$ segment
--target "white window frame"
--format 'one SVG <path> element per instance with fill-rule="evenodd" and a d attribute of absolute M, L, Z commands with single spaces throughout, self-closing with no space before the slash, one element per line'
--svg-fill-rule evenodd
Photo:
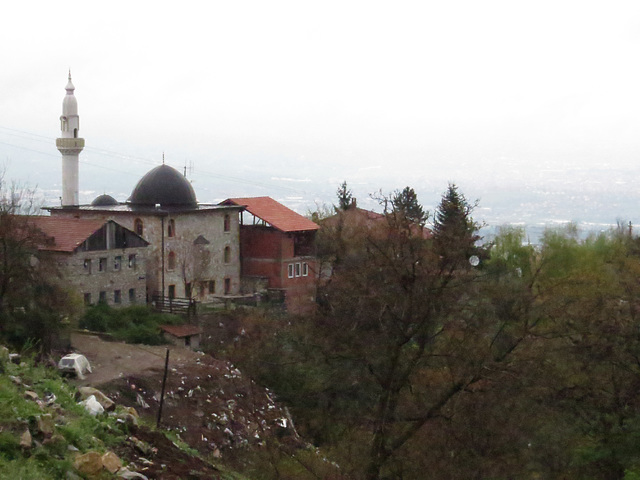
<path fill-rule="evenodd" d="M 303 262 L 302 265 L 302 276 L 306 277 L 307 275 L 308 277 L 308 264 L 307 262 Z"/>
<path fill-rule="evenodd" d="M 294 278 L 294 264 L 288 264 L 288 278 Z"/>
<path fill-rule="evenodd" d="M 301 275 L 301 263 L 297 262 L 296 264 L 295 262 L 295 275 L 296 277 L 300 277 Z"/>

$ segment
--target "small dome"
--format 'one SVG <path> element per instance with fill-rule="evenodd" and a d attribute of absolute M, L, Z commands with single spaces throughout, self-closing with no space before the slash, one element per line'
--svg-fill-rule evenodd
<path fill-rule="evenodd" d="M 119 203 L 116 199 L 111 196 L 107 194 L 104 194 L 97 197 L 91 202 L 91 206 L 111 206 L 118 205 Z"/>
<path fill-rule="evenodd" d="M 134 189 L 128 201 L 130 203 L 134 205 L 150 205 L 194 207 L 197 205 L 195 193 L 191 184 L 185 177 L 172 167 L 164 164 L 153 169 L 143 176 Z"/>

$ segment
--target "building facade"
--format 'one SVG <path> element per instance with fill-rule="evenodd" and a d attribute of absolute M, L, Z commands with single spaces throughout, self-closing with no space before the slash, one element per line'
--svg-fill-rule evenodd
<path fill-rule="evenodd" d="M 85 141 L 79 137 L 79 120 L 75 89 L 69 76 L 61 119 L 61 137 L 56 142 L 62 156 L 62 175 L 63 193 L 61 206 L 47 208 L 52 218 L 60 221 L 85 220 L 116 224 L 146 241 L 144 269 L 138 277 L 144 279 L 145 298 L 149 301 L 155 295 L 172 298 L 185 297 L 205 302 L 240 298 L 264 291 L 281 295 L 288 309 L 294 313 L 310 309 L 315 303 L 316 268 L 315 243 L 316 224 L 268 197 L 234 198 L 216 205 L 198 203 L 191 183 L 178 171 L 164 163 L 152 169 L 140 179 L 126 202 L 119 202 L 109 195 L 100 195 L 89 205 L 78 205 L 78 158 Z M 91 274 L 74 270 L 70 274 L 80 276 L 79 284 L 92 277 L 96 264 L 100 269 L 104 258 L 98 253 L 85 258 L 93 270 Z M 124 303 L 121 298 L 129 296 L 129 288 L 113 287 L 113 303 Z M 127 265 L 127 256 L 106 257 L 107 266 Z M 101 299 L 106 287 L 97 284 L 86 299 L 90 303 L 94 302 L 95 291 Z M 253 221 L 244 222 L 244 210 Z M 135 296 L 138 301 L 140 286 L 135 286 Z"/>
<path fill-rule="evenodd" d="M 306 313 L 314 308 L 316 299 L 316 266 L 315 236 L 319 226 L 269 197 L 228 198 L 223 204 L 240 206 L 244 208 L 240 216 L 240 245 L 242 274 L 246 291 L 260 291 L 261 284 L 271 296 L 280 295 L 290 313 Z"/>
<path fill-rule="evenodd" d="M 45 235 L 45 240 L 39 250 L 41 255 L 45 255 L 53 259 L 60 271 L 64 283 L 77 292 L 82 298 L 86 306 L 100 302 L 115 306 L 123 306 L 146 303 L 146 265 L 148 242 L 132 231 L 113 221 L 73 218 L 57 218 L 42 216 L 29 217 L 29 222 Z"/>

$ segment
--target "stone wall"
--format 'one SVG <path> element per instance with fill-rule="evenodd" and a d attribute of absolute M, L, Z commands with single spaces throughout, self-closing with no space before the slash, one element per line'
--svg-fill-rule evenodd
<path fill-rule="evenodd" d="M 165 213 L 122 211 L 70 209 L 51 210 L 52 215 L 61 216 L 78 216 L 82 218 L 97 218 L 114 221 L 135 232 L 136 219 L 141 220 L 143 226 L 142 237 L 151 244 L 147 247 L 146 276 L 146 287 L 149 293 L 162 291 L 162 267 L 164 259 L 164 295 L 168 296 L 171 285 L 175 297 L 186 297 L 185 283 L 191 283 L 192 287 L 193 297 L 199 301 L 207 302 L 224 295 L 239 295 L 241 288 L 240 267 L 239 223 L 238 208 L 208 208 L 204 207 L 197 210 Z M 168 227 L 172 219 L 174 228 L 173 236 L 169 237 Z M 171 251 L 175 256 L 175 265 L 168 264 Z M 229 215 L 228 230 L 225 231 L 225 215 Z M 225 258 L 225 250 L 228 246 L 228 258 Z M 200 243 L 195 241 L 201 236 Z M 164 256 L 162 248 L 164 239 Z"/>
<path fill-rule="evenodd" d="M 126 306 L 134 304 L 146 304 L 145 247 L 134 248 L 81 252 L 70 254 L 56 254 L 56 260 L 61 269 L 64 281 L 77 291 L 87 304 L 95 304 L 102 300 L 113 306 Z"/>

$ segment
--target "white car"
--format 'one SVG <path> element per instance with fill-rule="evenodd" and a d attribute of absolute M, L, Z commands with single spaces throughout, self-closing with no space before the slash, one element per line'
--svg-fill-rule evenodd
<path fill-rule="evenodd" d="M 84 372 L 92 373 L 91 367 L 89 362 L 85 356 L 81 354 L 73 353 L 74 354 L 69 354 L 61 358 L 58 365 L 60 372 L 64 374 L 75 374 L 79 379 L 85 379 Z"/>

